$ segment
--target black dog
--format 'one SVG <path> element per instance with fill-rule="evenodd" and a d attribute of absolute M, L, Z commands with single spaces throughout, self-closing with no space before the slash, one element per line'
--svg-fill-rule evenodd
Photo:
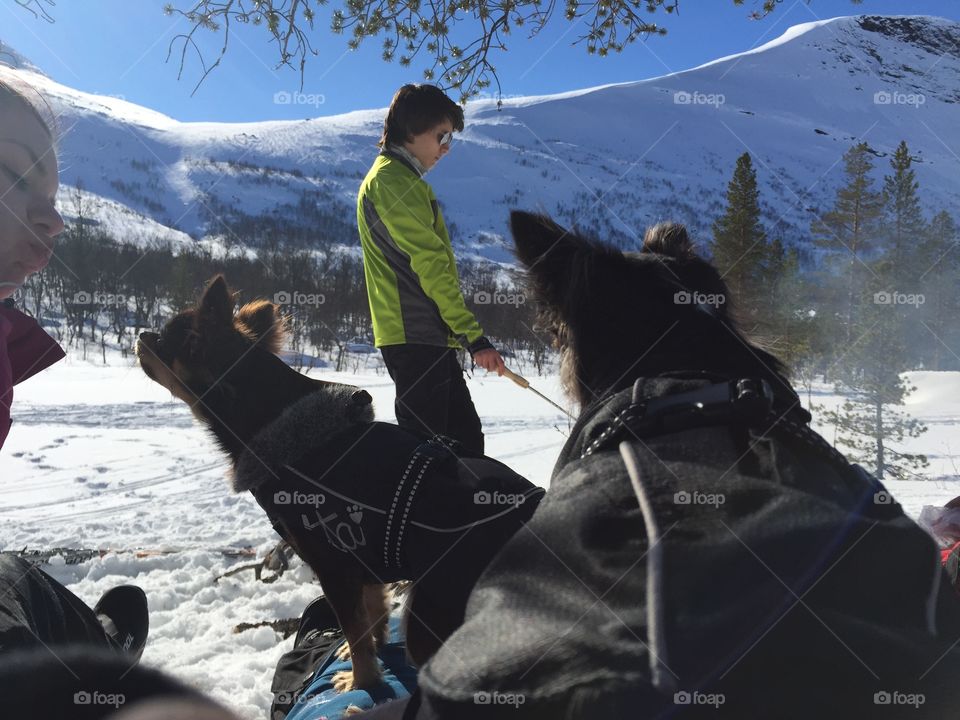
<path fill-rule="evenodd" d="M 291 369 L 276 354 L 283 340 L 284 324 L 276 306 L 265 301 L 246 304 L 234 316 L 234 300 L 222 276 L 213 279 L 197 306 L 174 317 L 159 333 L 143 333 L 136 349 L 145 373 L 188 404 L 233 461 L 235 491 L 251 491 L 277 530 L 315 572 L 346 636 L 354 670 L 334 678 L 339 690 L 375 685 L 381 679 L 374 644 L 386 638 L 388 616 L 383 585 L 400 579 L 415 581 L 405 618 L 408 653 L 417 664 L 423 663 L 461 622 L 470 588 L 491 558 L 533 512 L 544 492 L 497 461 L 460 450 L 453 441 L 420 436 L 391 424 L 375 422 L 369 393 L 352 386 L 313 380 Z"/>
<path fill-rule="evenodd" d="M 557 462 L 549 492 L 531 521 L 502 550 L 473 590 L 468 618 L 421 671 L 422 706 L 442 718 L 486 717 L 487 705 L 510 705 L 512 718 L 731 717 L 741 718 L 880 717 L 876 704 L 901 704 L 901 717 L 949 717 L 960 711 L 960 656 L 953 646 L 960 635 L 960 603 L 944 585 L 934 542 L 912 522 L 873 477 L 848 461 L 808 427 L 810 417 L 785 378 L 785 367 L 737 329 L 727 288 L 713 266 L 696 255 L 682 226 L 651 228 L 642 252 L 627 253 L 578 237 L 543 216 L 514 212 L 511 219 L 516 250 L 561 351 L 564 384 L 584 408 Z"/>

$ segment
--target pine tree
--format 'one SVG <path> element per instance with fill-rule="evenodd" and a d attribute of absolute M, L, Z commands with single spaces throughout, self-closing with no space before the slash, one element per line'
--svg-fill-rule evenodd
<path fill-rule="evenodd" d="M 829 333 L 824 330 L 827 324 L 823 313 L 811 309 L 798 311 L 797 320 L 802 329 L 804 342 L 796 357 L 791 364 L 791 378 L 806 391 L 806 406 L 813 412 L 817 407 L 813 401 L 813 387 L 818 377 L 825 377 L 826 368 L 835 352 L 834 343 L 829 340 Z"/>
<path fill-rule="evenodd" d="M 826 417 L 837 426 L 840 445 L 849 449 L 851 459 L 869 466 L 880 480 L 888 476 L 904 480 L 929 464 L 924 455 L 907 453 L 899 449 L 905 439 L 917 437 L 927 430 L 925 425 L 897 409 L 915 388 L 906 384 L 902 374 L 908 367 L 908 353 L 905 332 L 905 308 L 911 307 L 895 301 L 888 290 L 890 277 L 894 274 L 892 258 L 884 256 L 873 263 L 873 271 L 865 284 L 855 339 L 847 346 L 841 359 L 856 371 L 843 373 L 836 390 L 848 396 L 839 411 L 826 413 Z"/>
<path fill-rule="evenodd" d="M 890 162 L 892 174 L 885 176 L 883 195 L 885 211 L 885 249 L 890 265 L 889 281 L 895 284 L 894 289 L 900 292 L 907 292 L 916 285 L 924 263 L 921 251 L 925 230 L 925 225 L 919 199 L 919 184 L 916 179 L 906 141 L 901 141 Z"/>
<path fill-rule="evenodd" d="M 867 143 L 862 142 L 850 148 L 844 156 L 846 184 L 838 190 L 833 208 L 814 221 L 811 229 L 817 246 L 825 249 L 829 263 L 836 261 L 838 269 L 842 266 L 842 271 L 833 277 L 829 287 L 837 298 L 839 310 L 840 338 L 847 344 L 851 342 L 857 319 L 858 306 L 866 273 L 865 260 L 876 245 L 875 238 L 883 208 L 883 198 L 881 193 L 873 189 L 871 151 Z"/>
<path fill-rule="evenodd" d="M 815 316 L 813 312 L 808 283 L 801 276 L 799 252 L 794 248 L 786 248 L 781 238 L 776 238 L 768 247 L 763 263 L 764 285 L 764 311 L 761 315 L 760 334 L 765 335 L 766 345 L 779 358 L 792 367 L 801 363 L 810 350 Z"/>
<path fill-rule="evenodd" d="M 919 186 L 915 178 L 907 144 L 901 141 L 891 161 L 892 173 L 885 177 L 883 195 L 883 224 L 879 246 L 880 255 L 869 264 L 871 272 L 865 273 L 859 310 L 851 326 L 853 339 L 846 347 L 842 361 L 853 370 L 842 374 L 842 385 L 837 388 L 849 396 L 840 409 L 827 415 L 837 426 L 840 444 L 849 449 L 853 460 L 868 463 L 880 480 L 888 476 L 902 480 L 928 465 L 925 455 L 902 452 L 901 445 L 907 438 L 915 438 L 927 430 L 925 426 L 898 409 L 914 389 L 905 382 L 903 373 L 916 365 L 925 330 L 920 320 L 921 294 L 917 292 L 919 278 L 930 250 L 930 237 L 926 230 L 918 196 Z"/>
<path fill-rule="evenodd" d="M 858 375 L 848 375 L 845 383 L 837 386 L 837 391 L 846 394 L 847 398 L 839 409 L 825 414 L 826 419 L 837 427 L 839 445 L 846 449 L 851 460 L 863 464 L 881 480 L 887 477 L 907 479 L 929 464 L 925 455 L 907 453 L 899 449 L 905 439 L 918 437 L 928 429 L 919 421 L 896 409 L 915 388 L 905 383 L 898 366 L 889 359 L 904 355 L 902 336 L 889 332 L 891 325 L 896 325 L 895 309 L 889 305 L 864 303 L 864 321 L 870 325 L 849 349 L 848 359 L 862 369 Z"/>
<path fill-rule="evenodd" d="M 880 264 L 883 279 L 887 284 L 885 291 L 895 298 L 907 296 L 920 297 L 920 277 L 933 262 L 928 255 L 927 231 L 919 200 L 919 189 L 906 141 L 901 141 L 890 162 L 892 172 L 884 178 L 884 215 L 883 236 L 884 262 Z M 904 367 L 915 367 L 922 362 L 921 348 L 929 345 L 929 335 L 919 321 L 918 303 L 895 303 L 895 311 L 900 324 L 891 326 L 890 331 L 902 335 L 906 350 Z"/>
<path fill-rule="evenodd" d="M 737 160 L 733 176 L 728 186 L 726 211 L 713 224 L 713 253 L 715 264 L 726 282 L 735 300 L 747 316 L 757 317 L 757 304 L 761 299 L 764 280 L 763 266 L 768 259 L 768 250 L 765 231 L 762 225 L 756 176 L 749 153 L 744 153 Z"/>
<path fill-rule="evenodd" d="M 960 369 L 960 361 L 950 348 L 958 347 L 960 340 L 960 295 L 957 288 L 957 279 L 960 275 L 960 231 L 949 212 L 941 211 L 932 220 L 928 226 L 923 257 L 933 258 L 929 268 L 922 272 L 920 276 L 925 302 L 922 308 L 921 318 L 931 336 L 931 342 L 924 345 L 924 365 L 933 370 L 941 370 L 945 360 L 955 369 Z"/>

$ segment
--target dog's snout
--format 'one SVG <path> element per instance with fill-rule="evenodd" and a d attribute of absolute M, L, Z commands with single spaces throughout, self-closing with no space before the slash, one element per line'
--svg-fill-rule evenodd
<path fill-rule="evenodd" d="M 148 350 L 150 354 L 156 354 L 158 346 L 159 335 L 157 333 L 145 331 L 138 336 L 138 341 L 136 344 L 135 351 L 138 358 L 142 357 L 144 350 Z"/>
<path fill-rule="evenodd" d="M 361 389 L 354 392 L 351 396 L 351 401 L 357 405 L 366 405 L 372 403 L 372 396 L 366 391 Z"/>

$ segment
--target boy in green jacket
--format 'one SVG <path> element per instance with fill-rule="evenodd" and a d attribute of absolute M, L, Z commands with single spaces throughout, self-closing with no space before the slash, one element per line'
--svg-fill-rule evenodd
<path fill-rule="evenodd" d="M 398 425 L 432 435 L 441 434 L 460 441 L 468 450 L 483 453 L 484 444 L 480 421 L 468 391 L 455 349 L 465 346 L 478 366 L 501 375 L 505 364 L 464 302 L 449 236 L 434 193 L 423 177 L 450 149 L 454 132 L 463 130 L 463 109 L 434 85 L 405 85 L 396 92 L 385 119 L 379 154 L 359 189 L 357 215 L 375 341 L 397 390 L 396 411 Z"/>

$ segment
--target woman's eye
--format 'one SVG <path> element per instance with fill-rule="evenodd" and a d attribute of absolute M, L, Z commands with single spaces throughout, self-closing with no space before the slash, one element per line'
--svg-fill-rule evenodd
<path fill-rule="evenodd" d="M 7 167 L 3 165 L 3 169 L 17 189 L 23 191 L 27 190 L 29 188 L 29 184 L 25 177 L 19 175 L 11 170 Z"/>

